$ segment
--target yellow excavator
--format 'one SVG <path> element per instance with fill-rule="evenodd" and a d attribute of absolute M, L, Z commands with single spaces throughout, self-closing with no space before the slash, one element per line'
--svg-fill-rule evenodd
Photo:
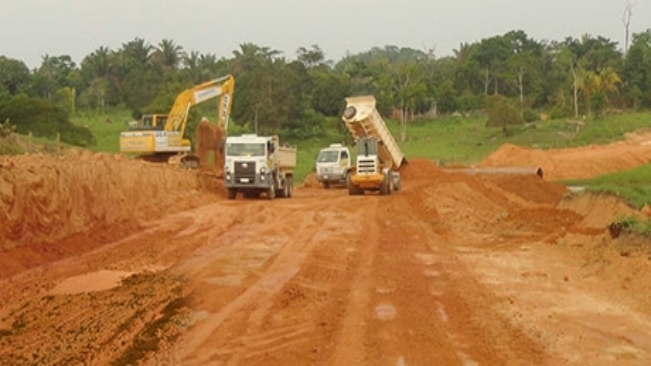
<path fill-rule="evenodd" d="M 128 131 L 122 132 L 120 136 L 120 152 L 125 153 L 137 153 L 141 159 L 153 162 L 168 162 L 172 157 L 179 158 L 182 165 L 189 168 L 199 168 L 199 160 L 197 156 L 190 154 L 191 148 L 190 140 L 184 138 L 190 108 L 200 103 L 219 97 L 218 110 L 218 128 L 227 131 L 232 104 L 235 81 L 232 75 L 228 75 L 195 86 L 185 90 L 178 95 L 168 115 L 158 114 L 144 115 L 136 126 L 131 127 Z"/>

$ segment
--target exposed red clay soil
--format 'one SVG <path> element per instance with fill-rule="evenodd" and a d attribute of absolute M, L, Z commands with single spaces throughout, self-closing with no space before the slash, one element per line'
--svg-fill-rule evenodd
<path fill-rule="evenodd" d="M 476 174 L 444 170 L 425 159 L 411 158 L 402 171 L 403 189 L 388 196 L 373 194 L 349 196 L 345 188 L 322 189 L 311 176 L 289 199 L 228 199 L 215 174 L 135 161 L 113 155 L 72 152 L 60 157 L 33 155 L 0 158 L 0 364 L 15 365 L 111 364 L 173 365 L 647 365 L 651 359 L 651 253 L 648 240 L 625 233 L 612 239 L 606 227 L 620 215 L 643 215 L 616 197 L 572 194 L 552 180 L 586 177 L 647 163 L 651 152 L 640 135 L 626 143 L 556 151 L 530 150 L 507 145 L 482 162 L 482 166 L 541 166 L 545 176 Z"/>
<path fill-rule="evenodd" d="M 610 144 L 606 146 L 592 145 L 583 147 L 567 149 L 547 150 L 535 149 L 506 144 L 482 161 L 478 166 L 489 167 L 502 167 L 535 166 L 542 168 L 545 178 L 549 180 L 572 179 L 579 179 L 592 177 L 617 171 L 626 170 L 651 162 L 651 140 L 649 131 L 628 134 L 626 140 Z"/>

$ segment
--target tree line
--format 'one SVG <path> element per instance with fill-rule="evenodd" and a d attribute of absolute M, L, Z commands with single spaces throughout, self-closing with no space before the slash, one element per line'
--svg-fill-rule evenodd
<path fill-rule="evenodd" d="M 490 105 L 505 105 L 516 113 L 511 113 L 513 123 L 536 119 L 543 112 L 554 118 L 598 117 L 610 110 L 638 110 L 651 108 L 651 29 L 632 35 L 630 45 L 626 52 L 618 50 L 616 42 L 600 36 L 585 35 L 579 38 L 568 37 L 561 41 L 541 41 L 533 39 L 520 29 L 469 43 L 461 43 L 451 56 L 439 57 L 432 51 L 393 46 L 375 47 L 365 52 L 347 55 L 337 62 L 328 60 L 318 45 L 298 48 L 295 59 L 291 60 L 275 49 L 244 42 L 229 58 L 186 50 L 171 39 L 164 39 L 155 45 L 137 37 L 115 50 L 101 46 L 85 57 L 78 66 L 68 55 L 43 55 L 40 67 L 31 70 L 21 61 L 0 55 L 0 100 L 11 101 L 18 96 L 48 100 L 71 115 L 77 108 L 102 112 L 109 107 L 123 106 L 131 110 L 135 119 L 144 113 L 167 112 L 179 91 L 210 79 L 229 74 L 235 75 L 236 83 L 232 119 L 235 124 L 253 126 L 261 133 L 277 133 L 293 139 L 307 138 L 322 133 L 329 118 L 339 116 L 344 106 L 344 98 L 351 95 L 375 94 L 381 113 L 401 119 L 402 137 L 409 120 L 416 117 L 487 110 Z"/>

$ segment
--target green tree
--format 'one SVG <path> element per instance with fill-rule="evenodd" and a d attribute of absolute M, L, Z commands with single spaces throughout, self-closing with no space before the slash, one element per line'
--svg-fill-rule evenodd
<path fill-rule="evenodd" d="M 183 58 L 184 54 L 183 48 L 170 39 L 162 39 L 155 50 L 153 52 L 152 57 L 155 62 L 161 65 L 163 69 L 163 73 L 166 74 L 176 71 Z"/>
<path fill-rule="evenodd" d="M 6 56 L 0 56 L 0 86 L 4 88 L 8 93 L 14 95 L 25 89 L 28 85 L 30 78 L 30 72 L 26 65 L 21 61 L 5 57 Z"/>
<path fill-rule="evenodd" d="M 51 56 L 46 54 L 42 57 L 42 61 L 41 65 L 36 72 L 35 85 L 34 85 L 36 94 L 47 99 L 51 99 L 55 97 L 56 91 L 63 87 L 70 86 L 67 82 L 68 75 L 74 70 L 76 69 L 76 64 L 74 63 L 69 55 Z"/>
<path fill-rule="evenodd" d="M 633 35 L 631 45 L 626 56 L 625 62 L 622 73 L 623 86 L 624 92 L 628 97 L 632 105 L 636 110 L 640 105 L 651 109 L 651 28 L 646 31 Z"/>
<path fill-rule="evenodd" d="M 505 97 L 498 95 L 494 95 L 487 97 L 485 107 L 487 115 L 488 116 L 486 126 L 494 128 L 500 128 L 505 136 L 508 136 L 510 132 L 508 128 L 510 126 L 522 124 L 523 120 L 517 108 L 512 101 Z"/>

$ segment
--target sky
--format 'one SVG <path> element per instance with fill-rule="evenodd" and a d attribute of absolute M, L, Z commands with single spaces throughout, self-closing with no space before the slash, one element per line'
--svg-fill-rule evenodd
<path fill-rule="evenodd" d="M 561 41 L 568 37 L 578 38 L 585 34 L 602 36 L 618 43 L 620 49 L 624 48 L 624 30 L 623 17 L 627 2 L 632 3 L 631 34 L 651 30 L 651 0 L 327 0 L 6 0 L 2 0 L 0 8 L 0 55 L 23 61 L 30 69 L 40 66 L 43 55 L 70 55 L 78 65 L 89 54 L 101 46 L 116 50 L 129 41 L 139 37 L 155 47 L 162 39 L 170 39 L 187 51 L 210 53 L 230 59 L 241 44 L 249 43 L 279 51 L 288 59 L 295 59 L 297 48 L 318 45 L 328 59 L 337 62 L 348 54 L 354 54 L 389 45 L 426 51 L 433 49 L 436 57 L 448 56 L 463 43 L 472 43 L 513 30 L 524 30 L 529 37 L 539 41 Z"/>

